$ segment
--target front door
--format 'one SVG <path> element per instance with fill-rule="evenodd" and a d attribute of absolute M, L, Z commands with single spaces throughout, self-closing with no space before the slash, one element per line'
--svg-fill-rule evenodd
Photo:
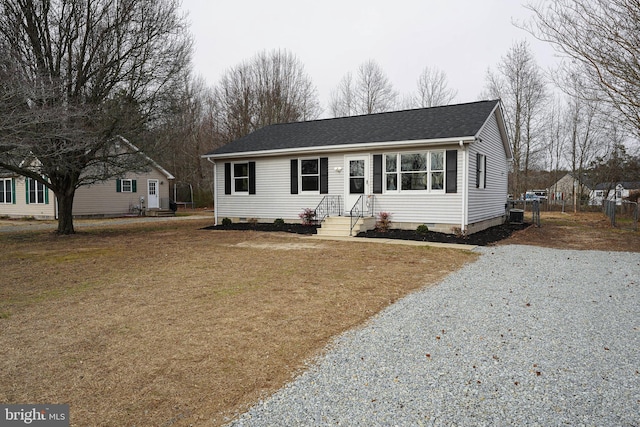
<path fill-rule="evenodd" d="M 155 209 L 159 208 L 158 182 L 158 179 L 148 179 L 148 198 L 147 205 L 148 209 Z"/>
<path fill-rule="evenodd" d="M 368 179 L 368 156 L 350 156 L 345 158 L 345 181 L 345 212 L 348 214 L 358 200 L 360 196 L 365 195 L 367 191 Z"/>

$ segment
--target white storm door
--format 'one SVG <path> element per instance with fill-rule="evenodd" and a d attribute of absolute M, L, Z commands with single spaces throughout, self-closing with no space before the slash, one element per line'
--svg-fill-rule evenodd
<path fill-rule="evenodd" d="M 348 214 L 361 195 L 365 195 L 367 191 L 368 179 L 368 156 L 350 156 L 345 158 L 345 212 Z"/>
<path fill-rule="evenodd" d="M 158 179 L 148 179 L 148 196 L 147 207 L 150 209 L 159 208 L 158 182 Z"/>

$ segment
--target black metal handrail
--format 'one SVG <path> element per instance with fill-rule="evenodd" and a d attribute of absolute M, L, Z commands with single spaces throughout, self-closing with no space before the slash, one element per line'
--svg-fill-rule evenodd
<path fill-rule="evenodd" d="M 341 197 L 338 195 L 327 195 L 323 197 L 323 198 L 315 209 L 315 217 L 317 222 L 320 223 L 328 216 L 333 215 L 342 215 L 341 205 L 342 207 Z"/>
<path fill-rule="evenodd" d="M 373 195 L 367 195 L 361 194 L 358 199 L 350 211 L 350 231 L 349 235 L 351 236 L 354 228 L 357 222 L 360 218 L 364 218 L 365 213 L 369 216 L 374 216 L 374 205 L 375 199 Z"/>

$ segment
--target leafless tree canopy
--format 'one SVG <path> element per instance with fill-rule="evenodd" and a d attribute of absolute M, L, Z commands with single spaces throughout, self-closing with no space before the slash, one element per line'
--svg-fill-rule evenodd
<path fill-rule="evenodd" d="M 565 83 L 571 80 L 571 76 L 580 75 L 584 80 L 579 92 L 575 92 L 571 84 L 564 84 L 563 89 L 573 96 L 610 105 L 617 111 L 631 132 L 640 138 L 640 0 L 551 0 L 544 3 L 527 6 L 535 15 L 534 21 L 524 28 L 540 39 L 551 43 L 557 51 L 568 59 L 563 63 Z"/>
<path fill-rule="evenodd" d="M 393 110 L 397 104 L 398 95 L 388 78 L 378 64 L 374 60 L 370 60 L 360 65 L 358 69 L 357 77 L 355 82 L 351 73 L 347 73 L 338 86 L 331 94 L 330 107 L 331 112 L 334 117 L 362 114 L 370 114 Z"/>
<path fill-rule="evenodd" d="M 511 139 L 513 158 L 513 181 L 510 191 L 515 194 L 519 194 L 525 191 L 527 187 L 527 177 L 533 156 L 540 147 L 539 131 L 540 119 L 543 108 L 542 102 L 545 98 L 545 82 L 541 72 L 526 42 L 520 42 L 513 45 L 507 54 L 498 65 L 498 72 L 487 71 L 487 90 L 490 97 L 501 98 L 504 104 L 505 116 Z"/>
<path fill-rule="evenodd" d="M 57 197 L 59 209 L 59 233 L 73 233 L 71 210 L 76 187 L 117 176 L 127 171 L 144 167 L 139 160 L 141 156 L 127 155 L 114 148 L 114 136 L 121 135 L 126 137 L 137 132 L 155 116 L 164 92 L 173 80 L 188 66 L 191 52 L 191 41 L 184 18 L 179 11 L 179 0 L 95 0 L 83 2 L 72 0 L 0 0 L 0 72 L 2 79 L 0 98 L 0 112 L 12 112 L 0 119 L 0 167 L 40 181 L 53 190 Z M 30 156 L 38 159 L 36 168 L 32 162 L 22 162 Z"/>
<path fill-rule="evenodd" d="M 277 50 L 268 53 L 262 52 L 251 59 L 228 70 L 221 79 L 216 89 L 215 97 L 220 110 L 222 130 L 229 141 L 243 136 L 266 125 L 312 119 L 317 118 L 321 112 L 316 89 L 300 61 L 292 54 L 286 51 Z"/>
<path fill-rule="evenodd" d="M 433 67 L 425 67 L 418 79 L 418 89 L 415 103 L 418 107 L 423 108 L 446 105 L 452 102 L 457 95 L 457 91 L 448 87 L 446 74 L 440 69 Z"/>

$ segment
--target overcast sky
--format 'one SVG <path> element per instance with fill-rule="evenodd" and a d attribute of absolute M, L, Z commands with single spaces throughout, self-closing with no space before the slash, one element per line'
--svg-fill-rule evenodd
<path fill-rule="evenodd" d="M 377 61 L 399 93 L 406 94 L 415 92 L 417 78 L 426 66 L 437 67 L 446 73 L 450 87 L 458 90 L 457 102 L 477 101 L 484 88 L 487 69 L 494 69 L 515 41 L 528 40 L 537 61 L 545 70 L 557 62 L 551 47 L 535 39 L 525 31 L 514 26 L 511 22 L 529 20 L 532 14 L 517 0 L 329 0 L 309 2 L 298 0 L 237 0 L 233 1 L 183 0 L 183 7 L 188 13 L 195 42 L 194 71 L 214 86 L 226 70 L 264 50 L 285 49 L 297 56 L 315 85 L 326 116 L 329 95 L 348 71 L 356 72 L 359 65 L 369 59 Z"/>

